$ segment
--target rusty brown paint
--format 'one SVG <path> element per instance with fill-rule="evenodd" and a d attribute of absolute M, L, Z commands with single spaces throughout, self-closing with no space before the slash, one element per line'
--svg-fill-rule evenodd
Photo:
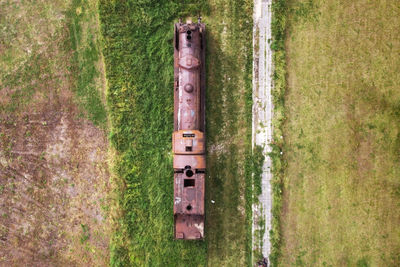
<path fill-rule="evenodd" d="M 174 130 L 172 142 L 174 157 L 173 164 L 174 172 L 174 212 L 175 238 L 189 240 L 204 238 L 204 229 L 205 207 L 204 203 L 205 187 L 205 172 L 206 168 L 205 151 L 205 50 L 205 24 L 199 23 L 175 23 L 174 48 Z"/>
<path fill-rule="evenodd" d="M 205 140 L 204 133 L 197 130 L 187 131 L 182 130 L 178 131 L 173 132 L 173 153 L 178 154 L 194 154 L 196 155 L 205 153 Z M 189 147 L 190 149 L 187 148 Z"/>

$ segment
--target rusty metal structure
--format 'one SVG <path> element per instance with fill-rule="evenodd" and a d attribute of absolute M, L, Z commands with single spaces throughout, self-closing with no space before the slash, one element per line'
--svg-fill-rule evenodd
<path fill-rule="evenodd" d="M 205 207 L 204 203 L 205 195 L 205 175 L 206 167 L 205 144 L 205 26 L 199 19 L 197 23 L 183 22 L 175 23 L 174 46 L 174 131 L 172 140 L 174 177 L 174 214 L 175 238 L 184 240 L 203 239 L 204 235 Z"/>

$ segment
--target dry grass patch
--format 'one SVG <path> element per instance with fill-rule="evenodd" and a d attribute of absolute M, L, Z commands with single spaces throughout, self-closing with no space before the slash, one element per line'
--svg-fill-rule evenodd
<path fill-rule="evenodd" d="M 398 37 L 400 33 L 400 6 L 394 1 L 365 1 L 320 1 L 310 2 L 292 1 L 289 22 L 290 26 L 287 38 L 288 64 L 288 93 L 286 98 L 287 122 L 284 129 L 286 142 L 284 151 L 288 165 L 285 174 L 285 212 L 282 217 L 284 242 L 282 249 L 281 265 L 370 266 L 398 266 L 400 262 L 400 180 L 399 154 L 400 144 L 400 90 L 399 61 L 400 43 Z"/>

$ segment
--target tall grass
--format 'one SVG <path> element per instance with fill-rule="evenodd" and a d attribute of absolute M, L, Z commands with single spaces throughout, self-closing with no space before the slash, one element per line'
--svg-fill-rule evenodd
<path fill-rule="evenodd" d="M 119 195 L 120 216 L 117 223 L 117 228 L 111 244 L 111 266 L 197 266 L 204 265 L 206 260 L 206 247 L 204 242 L 200 241 L 189 242 L 173 240 L 173 221 L 172 217 L 173 195 L 173 176 L 171 146 L 171 135 L 173 128 L 173 51 L 172 43 L 173 25 L 177 18 L 200 13 L 206 6 L 204 2 L 193 4 L 180 1 L 100 1 L 100 12 L 104 44 L 104 52 L 108 81 L 107 104 L 109 110 L 111 125 L 110 140 L 117 153 L 113 172 L 124 182 Z"/>
<path fill-rule="evenodd" d="M 280 220 L 282 209 L 282 200 L 283 178 L 285 165 L 285 160 L 282 153 L 284 144 L 283 131 L 283 124 L 285 121 L 285 113 L 284 111 L 286 86 L 286 56 L 285 47 L 288 5 L 286 0 L 276 0 L 272 2 L 272 21 L 271 25 L 272 31 L 272 42 L 271 46 L 273 51 L 273 64 L 274 68 L 273 79 L 274 87 L 272 92 L 274 109 L 273 126 L 273 138 L 272 151 L 269 156 L 272 158 L 272 172 L 273 176 L 272 185 L 273 202 L 272 209 L 272 228 L 270 232 L 271 252 L 270 257 L 270 261 L 273 266 L 277 266 L 280 254 L 281 238 L 281 229 Z"/>

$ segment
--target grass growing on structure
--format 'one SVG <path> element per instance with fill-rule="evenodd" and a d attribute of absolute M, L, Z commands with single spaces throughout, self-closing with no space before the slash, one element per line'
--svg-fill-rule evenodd
<path fill-rule="evenodd" d="M 262 169 L 265 158 L 263 154 L 263 147 L 258 145 L 254 147 L 253 152 L 253 161 L 252 159 L 253 165 L 253 178 L 254 188 L 253 193 L 254 197 L 255 197 L 259 196 L 262 192 L 262 183 L 261 185 L 262 178 L 262 174 L 263 170 Z M 255 199 L 254 199 L 253 203 L 259 200 Z"/>
<path fill-rule="evenodd" d="M 258 145 L 253 148 L 252 161 L 252 176 L 253 180 L 252 202 L 254 204 L 259 204 L 259 197 L 262 192 L 262 180 L 263 166 L 265 158 L 263 151 L 263 147 Z M 259 227 L 255 232 L 253 236 L 253 243 L 257 243 L 257 247 L 260 249 L 256 249 L 252 252 L 253 254 L 253 265 L 261 259 L 263 258 L 261 249 L 263 246 L 263 238 L 265 231 L 265 221 L 262 216 L 257 223 Z M 259 213 L 263 214 L 264 210 Z M 258 206 L 261 207 L 261 205 Z"/>
<path fill-rule="evenodd" d="M 304 1 L 290 1 L 290 15 L 285 19 L 289 25 L 286 43 L 287 52 L 288 90 L 285 103 L 287 120 L 284 127 L 285 139 L 284 153 L 287 163 L 284 182 L 284 211 L 282 215 L 282 257 L 278 260 L 281 265 L 326 266 L 399 266 L 400 262 L 400 197 L 399 193 L 400 181 L 399 151 L 400 147 L 400 90 L 399 62 L 400 6 L 394 1 L 330 1 L 313 1 L 306 5 Z"/>

